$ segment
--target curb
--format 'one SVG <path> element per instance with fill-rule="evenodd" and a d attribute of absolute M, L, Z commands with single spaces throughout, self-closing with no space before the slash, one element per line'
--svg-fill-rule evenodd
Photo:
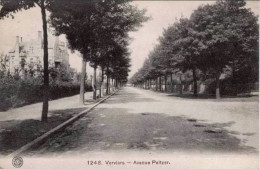
<path fill-rule="evenodd" d="M 109 98 L 117 92 L 120 90 L 116 90 L 116 91 L 103 99 L 96 103 L 91 107 L 84 110 L 78 114 L 76 115 L 64 122 L 47 132 L 41 136 L 37 138 L 29 143 L 28 143 L 12 153 L 7 156 L 8 157 L 14 157 L 19 155 L 25 151 L 40 143 L 46 139 L 50 136 L 58 131 L 59 131 L 65 128 L 69 125 L 74 122 L 82 116 L 89 112 L 97 106 Z"/>

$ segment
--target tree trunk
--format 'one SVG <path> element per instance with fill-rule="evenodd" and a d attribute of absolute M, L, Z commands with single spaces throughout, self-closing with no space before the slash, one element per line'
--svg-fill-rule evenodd
<path fill-rule="evenodd" d="M 173 77 L 172 79 L 173 74 L 172 73 L 170 79 L 171 77 L 170 81 L 171 79 L 171 91 L 173 94 Z"/>
<path fill-rule="evenodd" d="M 112 81 L 111 82 L 112 92 L 114 89 L 114 80 L 115 79 L 111 78 Z"/>
<path fill-rule="evenodd" d="M 109 88 L 108 90 L 109 86 L 109 78 L 107 74 L 106 82 L 107 80 L 106 87 L 106 95 L 110 94 L 109 93 Z"/>
<path fill-rule="evenodd" d="M 42 19 L 43 27 L 43 31 L 44 49 L 44 56 L 43 60 L 44 64 L 44 75 L 43 96 L 42 116 L 41 119 L 42 122 L 47 122 L 48 114 L 48 109 L 49 91 L 49 79 L 48 62 L 48 41 L 47 26 L 46 15 L 46 11 L 44 3 L 44 0 L 41 0 L 41 4 L 40 2 L 41 7 Z"/>
<path fill-rule="evenodd" d="M 166 88 L 167 82 L 167 75 L 166 73 L 164 81 L 165 85 L 165 93 L 167 93 L 167 86 Z"/>
<path fill-rule="evenodd" d="M 183 93 L 183 89 L 182 80 L 182 76 L 180 76 L 180 95 L 184 94 Z"/>
<path fill-rule="evenodd" d="M 82 69 L 81 74 L 80 89 L 80 102 L 83 106 L 85 98 L 84 97 L 85 89 L 85 85 L 86 71 L 86 62 L 84 58 L 84 56 L 82 56 Z"/>
<path fill-rule="evenodd" d="M 107 78 L 106 91 L 107 96 L 109 93 L 109 75 L 107 75 Z"/>
<path fill-rule="evenodd" d="M 233 59 L 232 64 L 232 82 L 234 86 L 234 93 L 232 94 L 237 95 L 238 93 L 238 86 L 236 78 L 235 66 L 235 62 Z"/>
<path fill-rule="evenodd" d="M 94 69 L 94 73 L 93 77 L 94 75 L 93 80 L 93 100 L 96 100 L 96 93 L 97 95 L 96 91 L 96 87 L 97 89 L 96 84 L 96 71 L 97 67 L 95 64 Z"/>
<path fill-rule="evenodd" d="M 159 90 L 161 93 L 162 89 L 162 85 L 161 76 L 159 76 Z"/>
<path fill-rule="evenodd" d="M 104 76 L 103 78 L 104 74 L 104 70 L 102 66 L 101 71 L 101 80 L 100 84 L 99 97 L 100 99 L 102 97 L 103 89 L 102 88 L 103 80 Z"/>
<path fill-rule="evenodd" d="M 219 78 L 220 76 L 217 72 L 216 77 L 216 99 L 220 99 L 220 82 Z"/>
<path fill-rule="evenodd" d="M 163 91 L 162 86 L 162 76 L 160 76 L 160 92 L 162 92 Z"/>
<path fill-rule="evenodd" d="M 155 78 L 156 85 L 155 88 L 156 86 L 156 91 L 158 91 L 158 77 Z"/>
<path fill-rule="evenodd" d="M 113 79 L 109 77 L 109 86 L 108 91 L 109 89 L 109 95 L 111 92 L 111 85 L 112 87 L 111 79 Z"/>
<path fill-rule="evenodd" d="M 193 85 L 194 83 L 193 88 L 194 86 L 193 92 L 193 96 L 197 97 L 198 96 L 197 87 L 197 79 L 196 72 L 196 68 L 194 67 L 192 71 L 193 71 Z"/>
<path fill-rule="evenodd" d="M 107 78 L 106 91 L 107 96 L 109 93 L 109 67 L 107 65 Z"/>

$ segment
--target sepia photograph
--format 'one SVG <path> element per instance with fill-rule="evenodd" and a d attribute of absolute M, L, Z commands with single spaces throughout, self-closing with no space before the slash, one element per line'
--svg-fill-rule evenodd
<path fill-rule="evenodd" d="M 259 169 L 259 23 L 260 1 L 255 0 L 86 0 L 0 0 L 0 169 L 173 169 Z"/>

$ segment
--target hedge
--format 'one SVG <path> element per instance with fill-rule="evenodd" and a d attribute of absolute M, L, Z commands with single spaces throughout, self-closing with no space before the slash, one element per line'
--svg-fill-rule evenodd
<path fill-rule="evenodd" d="M 232 79 L 231 78 L 227 78 L 225 79 L 221 79 L 220 82 L 220 93 L 221 95 L 234 96 L 237 94 L 242 93 L 250 93 L 252 88 L 249 83 L 241 84 L 236 84 L 232 83 Z M 216 81 L 213 79 L 209 79 L 207 82 L 207 87 L 205 92 L 209 94 L 215 94 L 216 92 Z"/>
<path fill-rule="evenodd" d="M 16 80 L 12 78 L 8 78 L 4 79 L 0 79 L 0 111 L 5 111 L 13 107 L 17 107 L 38 102 L 41 102 L 43 97 L 43 90 L 42 79 L 36 78 L 29 79 L 23 80 Z M 79 94 L 80 89 L 80 85 L 79 83 L 67 82 L 57 82 L 51 81 L 49 86 L 50 88 L 50 94 L 49 96 L 50 100 L 58 99 L 59 98 L 66 97 L 74 95 Z M 91 86 L 87 85 L 86 85 L 85 89 L 87 90 L 85 91 L 90 91 L 92 90 Z"/>

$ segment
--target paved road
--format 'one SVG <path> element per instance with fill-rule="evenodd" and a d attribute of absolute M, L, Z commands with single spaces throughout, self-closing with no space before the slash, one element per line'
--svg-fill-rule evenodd
<path fill-rule="evenodd" d="M 99 151 L 140 151 L 189 152 L 230 153 L 257 152 L 258 148 L 258 105 L 257 101 L 238 101 L 226 100 L 220 101 L 199 99 L 195 100 L 173 97 L 166 94 L 129 87 L 125 87 L 104 103 L 100 105 L 89 114 L 79 120 L 69 127 L 63 132 L 56 135 L 34 151 L 30 152 L 31 155 L 40 154 L 56 155 L 65 154 L 69 155 L 74 154 L 81 155 L 85 153 Z"/>

